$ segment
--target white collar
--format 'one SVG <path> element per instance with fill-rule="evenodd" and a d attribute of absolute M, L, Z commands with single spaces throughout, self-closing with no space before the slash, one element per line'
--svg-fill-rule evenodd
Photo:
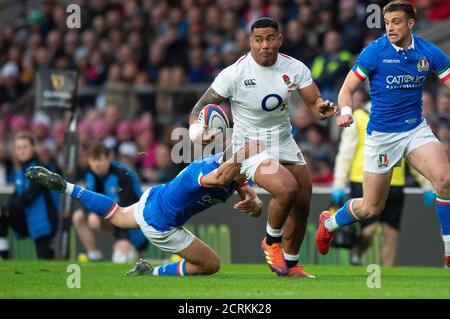
<path fill-rule="evenodd" d="M 414 49 L 414 43 L 415 45 L 414 37 L 412 34 L 412 39 L 411 43 L 407 49 L 407 50 L 412 49 Z M 398 53 L 400 51 L 403 50 L 403 48 L 398 46 L 393 43 L 391 43 L 391 44 Z"/>

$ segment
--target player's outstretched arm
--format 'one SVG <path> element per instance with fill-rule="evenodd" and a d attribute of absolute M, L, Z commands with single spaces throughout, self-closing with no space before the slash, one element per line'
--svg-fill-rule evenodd
<path fill-rule="evenodd" d="M 324 101 L 316 84 L 314 82 L 309 85 L 299 90 L 299 92 L 303 100 L 306 105 L 315 116 L 317 119 L 324 120 L 333 117 L 336 113 L 336 109 L 332 102 L 328 100 Z"/>
<path fill-rule="evenodd" d="M 247 184 L 242 185 L 237 191 L 241 199 L 239 202 L 234 205 L 235 209 L 243 213 L 248 214 L 253 217 L 259 217 L 262 212 L 263 203 L 258 197 L 254 189 Z"/>
<path fill-rule="evenodd" d="M 241 165 L 244 160 L 264 150 L 266 148 L 258 141 L 254 140 L 250 140 L 238 151 L 232 155 L 232 157 L 222 164 L 221 163 L 220 167 L 203 177 L 202 181 L 202 185 L 207 187 L 211 187 L 231 184 L 233 181 L 239 177 Z"/>
<path fill-rule="evenodd" d="M 353 122 L 352 111 L 352 96 L 357 87 L 361 84 L 361 80 L 355 75 L 353 71 L 350 71 L 347 75 L 345 80 L 342 86 L 338 96 L 338 103 L 340 107 L 340 115 L 336 119 L 336 124 L 341 127 L 346 127 L 350 126 Z"/>
<path fill-rule="evenodd" d="M 201 111 L 205 105 L 210 104 L 214 104 L 218 105 L 225 99 L 218 94 L 210 87 L 199 100 L 195 105 L 191 113 L 190 118 L 190 125 L 189 130 L 190 136 L 193 141 L 198 141 L 199 144 L 201 140 L 201 144 L 205 145 L 209 143 L 215 138 L 215 134 L 205 134 L 203 128 L 198 122 L 198 117 Z"/>

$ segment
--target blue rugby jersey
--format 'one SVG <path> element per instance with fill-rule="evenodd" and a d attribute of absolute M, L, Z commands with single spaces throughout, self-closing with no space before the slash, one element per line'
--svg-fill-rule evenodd
<path fill-rule="evenodd" d="M 423 121 L 422 112 L 422 93 L 425 80 L 430 71 L 434 71 L 439 77 L 444 82 L 450 78 L 450 62 L 447 56 L 435 45 L 415 35 L 410 46 L 406 52 L 402 49 L 391 44 L 385 35 L 370 43 L 360 54 L 352 70 L 359 79 L 363 81 L 368 77 L 370 81 L 370 94 L 372 106 L 367 131 L 370 135 L 372 131 L 387 132 L 401 132 L 408 131 L 416 127 Z"/>
<path fill-rule="evenodd" d="M 201 179 L 209 173 L 218 168 L 220 165 L 219 161 L 223 153 L 213 155 L 209 155 L 193 162 L 176 176 L 171 182 L 153 187 L 150 191 L 143 213 L 145 221 L 154 228 L 159 231 L 166 231 L 173 227 L 177 227 L 182 225 L 189 219 L 196 214 L 212 206 L 221 202 L 225 202 L 234 192 L 237 188 L 237 183 L 233 183 L 227 186 L 219 187 L 205 187 L 201 185 Z"/>

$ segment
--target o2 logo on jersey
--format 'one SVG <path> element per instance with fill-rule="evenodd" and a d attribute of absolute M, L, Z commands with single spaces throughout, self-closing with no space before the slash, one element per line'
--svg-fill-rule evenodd
<path fill-rule="evenodd" d="M 283 101 L 282 97 L 277 94 L 270 94 L 266 96 L 262 99 L 261 105 L 262 109 L 267 112 L 271 112 L 282 106 L 281 111 L 283 111 L 286 106 L 286 105 Z"/>

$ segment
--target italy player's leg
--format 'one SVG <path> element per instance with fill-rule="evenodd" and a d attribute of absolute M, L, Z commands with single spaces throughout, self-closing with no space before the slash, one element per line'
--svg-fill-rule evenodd
<path fill-rule="evenodd" d="M 220 257 L 205 243 L 199 239 L 200 238 L 195 237 L 192 243 L 188 247 L 181 251 L 176 254 L 185 260 L 184 266 L 185 264 L 186 271 L 184 275 L 208 275 L 213 274 L 219 271 L 220 267 Z"/>
<path fill-rule="evenodd" d="M 105 195 L 90 191 L 80 186 L 66 182 L 59 174 L 54 173 L 43 167 L 37 166 L 28 169 L 25 173 L 25 177 L 46 187 L 66 194 L 79 201 L 89 210 L 106 219 L 107 219 L 115 226 L 123 228 L 139 228 L 133 213 L 136 204 L 126 207 L 121 207 L 114 201 Z"/>
<path fill-rule="evenodd" d="M 391 178 L 393 169 L 384 174 L 380 174 L 364 172 L 363 179 L 363 198 L 357 198 L 351 199 L 333 215 L 326 211 L 322 212 L 319 219 L 319 226 L 316 235 L 316 246 L 321 254 L 327 254 L 332 240 L 333 240 L 335 232 L 341 228 L 354 223 L 364 218 L 373 217 L 380 215 L 384 208 L 389 192 Z"/>
<path fill-rule="evenodd" d="M 406 157 L 409 163 L 423 175 L 430 180 L 437 193 L 436 204 L 436 213 L 440 222 L 442 239 L 443 239 L 445 249 L 444 264 L 447 268 L 450 268 L 450 167 L 449 160 L 442 146 L 439 142 L 431 142 L 414 149 Z"/>
<path fill-rule="evenodd" d="M 182 251 L 176 252 L 172 248 L 166 249 L 164 247 L 167 243 L 161 245 L 158 241 L 158 236 L 154 236 L 151 240 L 154 245 L 165 251 L 173 253 L 181 257 L 181 260 L 155 267 L 153 267 L 146 261 L 142 259 L 138 262 L 134 268 L 126 273 L 129 276 L 143 275 L 158 276 L 175 276 L 210 275 L 219 271 L 220 267 L 220 258 L 209 246 L 198 238 L 194 237 L 192 243 Z M 180 234 L 171 233 L 170 237 L 174 238 L 179 237 Z M 169 241 L 177 241 L 177 239 L 169 239 Z"/>

